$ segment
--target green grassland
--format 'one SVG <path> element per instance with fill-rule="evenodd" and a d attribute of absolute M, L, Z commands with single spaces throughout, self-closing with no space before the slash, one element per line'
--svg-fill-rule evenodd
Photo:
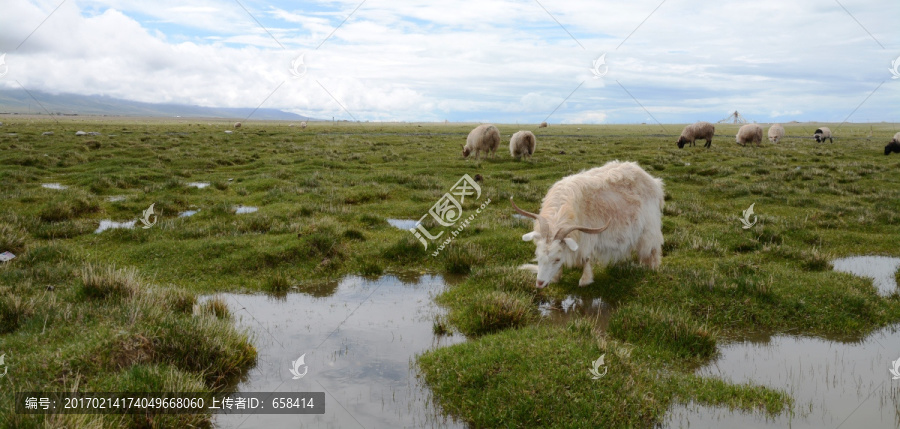
<path fill-rule="evenodd" d="M 857 337 L 900 320 L 900 295 L 879 296 L 870 281 L 831 271 L 831 258 L 859 254 L 900 255 L 900 156 L 883 156 L 883 148 L 897 129 L 893 124 L 830 124 L 836 142 L 817 145 L 811 138 L 815 124 L 787 124 L 784 142 L 744 148 L 733 144 L 737 125 L 718 125 L 712 148 L 675 146 L 681 125 L 498 126 L 504 137 L 496 158 L 463 160 L 460 150 L 473 124 L 397 124 L 313 123 L 305 130 L 282 123 L 249 123 L 227 135 L 230 123 L 201 120 L 61 119 L 6 117 L 0 131 L 0 247 L 19 256 L 0 266 L 0 353 L 5 353 L 9 374 L 0 380 L 0 426 L 210 426 L 209 416 L 174 415 L 134 418 L 83 415 L 31 416 L 12 413 L 13 392 L 30 390 L 161 391 L 229 392 L 257 359 L 251 336 L 235 329 L 227 308 L 219 301 L 196 307 L 197 295 L 214 292 L 316 293 L 323 282 L 350 274 L 377 276 L 385 272 L 415 271 L 466 275 L 437 299 L 448 314 L 435 322 L 435 331 L 467 335 L 468 341 L 418 356 L 420 372 L 444 410 L 476 426 L 607 427 L 653 426 L 673 403 L 693 401 L 773 414 L 792 411 L 790 394 L 754 385 L 737 385 L 693 375 L 693 369 L 714 357 L 719 343 L 754 332 Z M 617 159 L 635 161 L 665 182 L 664 255 L 659 271 L 625 263 L 595 271 L 595 284 L 579 289 L 580 270 L 567 270 L 558 284 L 536 291 L 533 276 L 514 268 L 533 258 L 533 245 L 519 239 L 532 225 L 511 215 L 510 196 L 524 209 L 536 211 L 546 190 L 561 177 Z M 436 257 L 408 232 L 389 226 L 387 218 L 418 219 L 464 174 L 481 175 L 482 199 L 464 203 L 467 215 L 488 198 L 492 202 Z M 570 295 L 602 299 L 616 308 L 604 332 L 589 318 L 562 324 L 545 323 L 537 313 L 537 303 Z M 538 136 L 537 151 L 531 161 L 513 161 L 506 147 L 510 133 L 529 128 Z M 153 203 L 160 220 L 151 228 L 119 229 L 93 234 L 101 219 L 132 221 Z M 754 202 L 758 221 L 750 230 L 741 228 L 740 213 Z M 603 353 L 608 374 L 595 381 L 587 369 Z M 260 207 L 256 213 L 234 215 L 237 205 Z M 96 131 L 103 135 L 75 137 L 75 130 Z M 44 189 L 41 183 L 61 183 L 66 190 Z M 187 186 L 190 182 L 211 182 L 205 190 Z M 178 217 L 178 212 L 200 209 L 193 217 Z"/>

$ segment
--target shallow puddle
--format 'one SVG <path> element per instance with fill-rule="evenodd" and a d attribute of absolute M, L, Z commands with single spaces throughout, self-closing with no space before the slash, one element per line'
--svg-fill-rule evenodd
<path fill-rule="evenodd" d="M 112 202 L 120 202 L 125 200 L 126 198 L 126 196 L 120 195 L 117 195 L 113 196 L 108 196 L 106 199 L 107 201 Z"/>
<path fill-rule="evenodd" d="M 795 414 L 770 419 L 759 413 L 743 413 L 722 408 L 693 404 L 672 407 L 663 427 L 676 428 L 756 428 L 760 427 L 789 428 L 900 428 L 900 380 L 892 380 L 893 361 L 900 359 L 900 324 L 881 329 L 858 341 L 851 339 L 825 339 L 782 335 L 772 336 L 764 335 L 723 346 L 718 359 L 697 371 L 700 375 L 718 377 L 736 383 L 752 383 L 784 390 L 795 399 Z M 833 260 L 835 270 L 873 279 L 874 285 L 883 296 L 896 290 L 895 274 L 900 264 L 900 258 L 877 256 L 861 256 Z"/>
<path fill-rule="evenodd" d="M 178 217 L 189 217 L 194 215 L 200 211 L 199 209 L 195 210 L 190 210 L 184 211 L 179 213 Z"/>
<path fill-rule="evenodd" d="M 897 290 L 897 286 L 895 276 L 898 269 L 900 269 L 900 258 L 883 256 L 856 256 L 837 259 L 832 262 L 835 271 L 844 272 L 863 277 L 871 278 L 880 295 L 887 296 L 891 294 Z"/>
<path fill-rule="evenodd" d="M 417 220 L 405 219 L 387 219 L 387 222 L 392 226 L 400 229 L 407 230 L 415 228 L 417 224 Z"/>
<path fill-rule="evenodd" d="M 43 188 L 59 190 L 64 190 L 68 188 L 68 186 L 59 184 L 60 183 L 45 183 L 41 185 Z"/>
<path fill-rule="evenodd" d="M 325 415 L 214 415 L 216 427 L 231 428 L 359 427 L 373 428 L 426 427 L 464 427 L 452 421 L 447 421 L 433 408 L 430 391 L 416 379 L 415 356 L 433 348 L 451 345 L 463 341 L 461 336 L 435 336 L 432 324 L 441 311 L 433 302 L 433 296 L 441 292 L 446 284 L 441 277 L 428 275 L 416 276 L 387 275 L 373 281 L 351 275 L 340 281 L 303 289 L 308 293 L 290 293 L 282 298 L 260 295 L 222 294 L 239 325 L 250 329 L 255 335 L 254 343 L 259 353 L 258 364 L 238 387 L 241 392 L 325 392 Z M 305 374 L 301 379 L 293 379 L 291 364 L 303 354 L 305 365 L 297 371 Z"/>
<path fill-rule="evenodd" d="M 98 229 L 93 233 L 100 233 L 109 229 L 132 229 L 137 221 L 134 220 L 126 222 L 116 222 L 109 220 L 101 220 Z"/>
<path fill-rule="evenodd" d="M 202 189 L 207 187 L 211 184 L 207 182 L 190 182 L 186 185 L 190 187 L 195 187 L 199 189 Z"/>
<path fill-rule="evenodd" d="M 676 406 L 668 414 L 664 427 L 675 428 L 837 428 L 897 428 L 900 421 L 900 380 L 891 380 L 892 361 L 900 358 L 900 338 L 896 327 L 888 327 L 874 333 L 861 342 L 844 343 L 817 338 L 782 336 L 758 338 L 721 347 L 721 356 L 714 362 L 698 371 L 700 375 L 718 377 L 736 383 L 751 383 L 784 390 L 795 399 L 795 416 L 784 415 L 769 420 L 761 413 L 744 413 L 723 408 L 693 404 Z"/>
<path fill-rule="evenodd" d="M 250 206 L 239 206 L 235 207 L 235 214 L 243 214 L 252 213 L 258 211 L 258 207 Z"/>
<path fill-rule="evenodd" d="M 538 305 L 538 310 L 544 319 L 553 323 L 564 324 L 577 317 L 584 317 L 592 321 L 595 326 L 605 331 L 608 325 L 613 308 L 609 303 L 604 301 L 600 297 L 590 298 L 570 295 L 562 300 L 547 301 L 543 302 Z"/>

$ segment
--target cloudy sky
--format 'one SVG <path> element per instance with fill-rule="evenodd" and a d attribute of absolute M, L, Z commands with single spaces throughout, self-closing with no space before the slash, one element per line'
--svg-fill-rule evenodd
<path fill-rule="evenodd" d="M 817 121 L 832 122 L 900 121 L 900 78 L 894 79 L 890 68 L 900 69 L 900 2 L 893 0 L 779 0 L 702 2 L 682 0 L 634 0 L 627 2 L 584 0 L 390 0 L 341 0 L 298 2 L 258 0 L 161 0 L 149 2 L 109 0 L 0 0 L 0 59 L 0 88 L 108 96 L 146 102 L 169 102 L 208 106 L 277 108 L 319 118 L 380 121 L 471 121 L 509 123 L 671 123 L 720 120 L 736 109 L 753 122 Z"/>

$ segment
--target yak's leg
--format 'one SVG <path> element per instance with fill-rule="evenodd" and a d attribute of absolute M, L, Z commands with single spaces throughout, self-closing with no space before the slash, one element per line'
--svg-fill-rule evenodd
<path fill-rule="evenodd" d="M 583 268 L 583 273 L 581 278 L 579 281 L 579 286 L 585 286 L 590 284 L 594 281 L 593 274 L 591 264 L 589 261 L 585 261 Z"/>

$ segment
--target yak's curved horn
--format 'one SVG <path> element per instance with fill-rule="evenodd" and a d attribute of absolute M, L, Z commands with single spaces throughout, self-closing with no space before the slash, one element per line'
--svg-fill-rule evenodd
<path fill-rule="evenodd" d="M 537 214 L 525 211 L 518 207 L 514 202 L 511 196 L 510 201 L 514 209 L 520 214 L 527 217 L 535 219 L 539 222 L 541 235 L 546 238 L 549 237 L 549 224 L 545 218 Z"/>
<path fill-rule="evenodd" d="M 598 228 L 592 228 L 576 226 L 568 226 L 559 230 L 553 240 L 562 240 L 569 234 L 573 231 L 577 230 L 589 234 L 597 234 L 602 232 L 608 228 L 610 222 L 606 222 L 608 223 L 602 227 Z"/>

